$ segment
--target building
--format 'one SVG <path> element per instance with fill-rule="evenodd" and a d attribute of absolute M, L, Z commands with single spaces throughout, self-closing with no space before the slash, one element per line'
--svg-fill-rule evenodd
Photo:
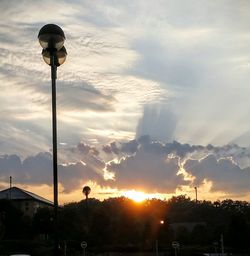
<path fill-rule="evenodd" d="M 0 191 L 0 200 L 3 199 L 7 199 L 12 201 L 16 207 L 20 209 L 24 214 L 32 217 L 37 211 L 38 208 L 45 208 L 43 207 L 53 208 L 53 202 L 50 201 L 42 197 L 28 191 L 21 189 L 17 187 L 11 187 L 11 188 Z"/>

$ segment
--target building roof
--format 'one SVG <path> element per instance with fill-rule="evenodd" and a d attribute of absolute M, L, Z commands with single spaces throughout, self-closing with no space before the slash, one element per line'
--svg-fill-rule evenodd
<path fill-rule="evenodd" d="M 42 202 L 49 205 L 53 205 L 53 202 L 50 201 L 40 196 L 28 191 L 22 189 L 17 187 L 13 187 L 0 191 L 0 199 L 4 199 L 19 200 L 32 200 L 32 199 L 36 201 Z"/>

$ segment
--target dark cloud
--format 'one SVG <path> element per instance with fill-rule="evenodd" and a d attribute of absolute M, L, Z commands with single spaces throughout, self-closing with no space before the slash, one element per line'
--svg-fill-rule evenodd
<path fill-rule="evenodd" d="M 170 143 L 164 143 L 154 140 L 149 136 L 144 135 L 137 140 L 136 139 L 126 142 L 113 142 L 102 147 L 102 151 L 83 142 L 81 142 L 74 147 L 67 147 L 59 149 L 60 162 L 58 168 L 59 180 L 63 188 L 66 193 L 80 188 L 82 184 L 91 181 L 101 186 L 110 186 L 111 188 L 126 189 L 133 189 L 142 190 L 149 193 L 172 193 L 183 185 L 200 186 L 206 181 L 212 181 L 212 192 L 222 191 L 229 194 L 244 193 L 250 191 L 249 187 L 250 173 L 250 158 L 249 149 L 240 147 L 234 144 L 221 147 L 210 145 L 205 146 L 184 144 L 175 141 Z M 8 182 L 9 176 L 13 177 L 14 183 L 27 184 L 44 184 L 51 185 L 53 180 L 52 173 L 52 155 L 47 152 L 43 152 L 36 155 L 26 157 L 23 161 L 18 155 L 2 155 L 0 158 L 0 180 Z M 185 163 L 183 167 L 186 172 L 194 177 L 194 181 L 190 181 L 185 180 L 183 174 L 179 173 L 181 163 Z M 114 173 L 115 180 L 104 180 L 105 170 Z M 103 151 L 117 160 L 105 162 L 102 158 Z M 240 162 L 244 162 L 244 167 L 240 167 Z"/>
<path fill-rule="evenodd" d="M 162 155 L 151 152 L 147 152 L 142 148 L 132 156 L 125 157 L 120 159 L 119 163 L 112 162 L 107 166 L 107 170 L 115 174 L 115 181 L 110 181 L 109 184 L 114 187 L 117 187 L 121 189 L 140 189 L 149 193 L 160 192 L 165 193 L 169 193 L 174 192 L 177 187 L 181 185 L 188 184 L 184 180 L 182 175 L 177 175 L 179 168 L 179 158 L 168 158 L 167 155 L 162 154 Z"/>
<path fill-rule="evenodd" d="M 132 154 L 136 152 L 138 148 L 139 144 L 139 142 L 138 141 L 134 139 L 127 142 L 123 142 L 119 143 L 113 142 L 109 144 L 105 145 L 103 145 L 102 150 L 107 154 L 112 154 L 112 153 L 116 155 L 123 154 Z"/>
<path fill-rule="evenodd" d="M 184 169 L 195 177 L 194 184 L 192 185 L 198 186 L 202 184 L 205 180 L 212 181 L 212 191 L 222 191 L 228 193 L 233 193 L 237 194 L 243 192 L 249 192 L 250 168 L 242 169 L 237 165 L 230 159 L 217 159 L 214 155 L 210 155 L 200 160 L 187 160 L 184 166 Z"/>
<path fill-rule="evenodd" d="M 241 147 L 236 144 L 229 144 L 222 146 L 215 146 L 209 143 L 207 146 L 197 145 L 184 144 L 174 140 L 175 141 L 165 143 L 158 139 L 154 139 L 148 135 L 143 135 L 137 139 L 131 140 L 127 142 L 113 142 L 102 147 L 103 151 L 108 154 L 113 153 L 117 155 L 129 155 L 133 154 L 137 152 L 139 148 L 143 148 L 143 150 L 147 152 L 151 152 L 157 154 L 166 154 L 164 155 L 173 154 L 183 159 L 187 157 L 194 157 L 202 155 L 215 154 L 217 158 L 226 157 L 232 157 L 236 160 L 240 161 L 244 158 L 250 158 L 250 150 L 245 147 Z"/>
<path fill-rule="evenodd" d="M 139 144 L 137 140 L 133 139 L 135 140 L 131 140 L 128 142 L 121 143 L 121 151 L 125 153 L 132 154 L 136 152 L 137 152 Z"/>
<path fill-rule="evenodd" d="M 11 177 L 12 175 L 14 183 L 27 184 L 44 184 L 51 185 L 53 180 L 52 173 L 52 156 L 49 152 L 44 152 L 36 155 L 27 157 L 22 161 L 19 156 L 15 155 L 5 155 L 0 158 L 0 177 L 2 181 L 8 181 L 10 175 Z M 105 167 L 105 163 L 94 155 L 89 155 L 88 157 L 84 157 L 86 161 L 78 161 L 74 163 L 58 164 L 58 175 L 59 181 L 63 187 L 65 192 L 69 192 L 76 189 L 84 182 L 91 180 L 97 182 L 101 185 L 104 181 L 103 176 L 103 168 Z"/>
<path fill-rule="evenodd" d="M 239 163 L 248 159 L 249 164 L 249 150 L 234 144 L 220 147 L 209 144 L 207 146 L 183 144 L 176 141 L 169 143 L 164 143 L 154 140 L 149 136 L 142 136 L 137 140 L 133 140 L 120 146 L 119 149 L 120 160 L 107 165 L 107 170 L 115 174 L 115 181 L 109 181 L 110 186 L 126 189 L 140 188 L 152 192 L 163 192 L 167 193 L 172 192 L 179 186 L 184 185 L 198 186 L 203 184 L 204 180 L 212 181 L 213 186 L 211 191 L 220 191 L 236 193 L 238 191 L 244 192 L 249 191 L 248 184 L 249 182 L 250 168 L 240 168 Z M 184 180 L 182 175 L 176 175 L 180 168 L 179 163 L 185 160 L 184 169 L 196 178 L 193 183 Z M 129 146 L 129 151 L 123 148 L 124 145 Z M 130 149 L 132 144 L 133 150 Z M 110 153 L 112 151 L 110 146 Z"/>
<path fill-rule="evenodd" d="M 111 142 L 110 144 L 106 145 L 105 144 L 102 148 L 103 150 L 106 154 L 110 154 L 113 153 L 117 155 L 120 153 L 120 150 L 117 145 L 116 142 Z"/>
<path fill-rule="evenodd" d="M 103 145 L 102 150 L 107 154 L 111 154 L 112 152 L 111 146 L 109 145 Z"/>
<path fill-rule="evenodd" d="M 22 161 L 20 157 L 16 155 L 5 155 L 0 158 L 0 172 L 1 180 L 7 181 L 9 176 L 12 176 L 15 183 L 39 184 L 51 184 L 52 178 L 52 157 L 50 153 L 40 153 L 34 156 L 30 156 L 26 158 Z"/>
<path fill-rule="evenodd" d="M 76 149 L 81 153 L 85 155 L 89 154 L 98 155 L 99 153 L 99 152 L 95 147 L 91 146 L 88 145 L 82 142 L 81 142 L 77 145 Z"/>
<path fill-rule="evenodd" d="M 162 192 L 167 193 L 174 192 L 176 188 L 182 185 L 186 185 L 188 182 L 184 181 L 183 176 L 176 173 L 179 171 L 179 156 L 175 154 L 175 157 L 169 157 L 170 153 L 176 153 L 181 144 L 177 143 L 166 144 L 152 140 L 150 136 L 145 135 L 136 140 L 132 140 L 126 143 L 121 143 L 119 149 L 119 153 L 121 157 L 118 163 L 116 162 L 112 162 L 107 165 L 107 170 L 115 174 L 115 181 L 110 181 L 108 182 L 110 186 L 125 189 L 135 189 L 133 188 L 141 189 L 148 192 Z M 113 152 L 109 146 L 109 152 Z"/>
<path fill-rule="evenodd" d="M 104 162 L 98 158 L 93 156 L 91 156 L 84 162 L 78 162 L 70 164 L 64 165 L 60 165 L 59 169 L 60 175 L 60 180 L 66 193 L 76 189 L 78 188 L 84 183 L 91 181 L 95 182 L 100 185 L 103 185 L 104 181 L 103 174 L 104 176 L 103 170 L 105 166 Z"/>
<path fill-rule="evenodd" d="M 12 170 L 17 171 L 20 167 L 22 163 L 21 164 L 21 159 L 16 155 L 4 155 L 0 157 L 0 162 L 1 170 L 5 172 L 8 172 Z"/>
<path fill-rule="evenodd" d="M 138 138 L 138 144 L 141 149 L 142 147 L 144 151 L 149 152 L 156 154 L 162 155 L 162 154 L 166 155 L 173 154 L 178 157 L 183 158 L 187 156 L 189 154 L 193 153 L 197 151 L 202 151 L 206 149 L 207 148 L 199 145 L 196 145 L 182 144 L 176 141 L 175 141 L 167 143 L 160 142 L 162 141 L 152 139 L 149 135 L 145 135 Z"/>

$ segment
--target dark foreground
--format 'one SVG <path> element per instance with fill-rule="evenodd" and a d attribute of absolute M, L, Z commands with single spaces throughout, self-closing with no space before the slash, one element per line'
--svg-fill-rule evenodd
<path fill-rule="evenodd" d="M 221 252 L 222 245 L 226 254 L 241 256 L 250 255 L 250 203 L 241 201 L 225 200 L 220 202 L 200 201 L 196 202 L 184 196 L 178 196 L 165 201 L 153 199 L 139 204 L 125 198 L 116 198 L 108 199 L 102 202 L 95 199 L 84 200 L 80 202 L 67 204 L 61 207 L 59 211 L 59 222 L 58 229 L 61 255 L 76 256 L 84 254 L 81 245 L 82 241 L 87 241 L 86 256 L 147 256 L 151 255 L 158 256 L 176 255 L 172 243 L 175 241 L 179 243 L 180 249 L 176 251 L 177 255 L 185 256 L 211 254 Z M 46 208 L 38 209 L 34 214 L 28 215 L 23 212 L 10 200 L 0 200 L 0 255 L 8 255 L 18 253 L 25 253 L 34 256 L 49 256 L 53 254 L 54 231 L 53 224 L 53 209 Z"/>

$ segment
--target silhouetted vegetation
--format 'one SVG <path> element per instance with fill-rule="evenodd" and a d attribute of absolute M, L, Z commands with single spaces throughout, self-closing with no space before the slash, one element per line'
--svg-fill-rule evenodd
<path fill-rule="evenodd" d="M 242 201 L 225 200 L 220 202 L 200 201 L 196 202 L 184 196 L 178 196 L 166 201 L 154 199 L 138 203 L 126 198 L 112 198 L 102 201 L 90 198 L 77 203 L 69 203 L 59 209 L 59 229 L 61 248 L 67 251 L 67 255 L 76 255 L 81 252 L 80 241 L 87 241 L 88 245 L 87 249 L 88 253 L 95 253 L 115 251 L 127 252 L 134 251 L 140 251 L 151 252 L 155 250 L 156 239 L 158 242 L 159 250 L 167 255 L 173 252 L 171 245 L 172 241 L 179 241 L 183 255 L 193 252 L 214 252 L 220 250 L 220 239 L 223 234 L 225 249 L 228 252 L 250 253 L 249 243 L 250 231 L 250 203 Z M 39 209 L 32 219 L 25 216 L 7 200 L 1 200 L 0 205 L 0 251 L 4 254 L 16 252 L 21 250 L 32 253 L 32 255 L 49 255 L 49 251 L 53 244 L 53 211 L 46 208 Z M 164 220 L 164 224 L 160 224 L 160 220 Z"/>

